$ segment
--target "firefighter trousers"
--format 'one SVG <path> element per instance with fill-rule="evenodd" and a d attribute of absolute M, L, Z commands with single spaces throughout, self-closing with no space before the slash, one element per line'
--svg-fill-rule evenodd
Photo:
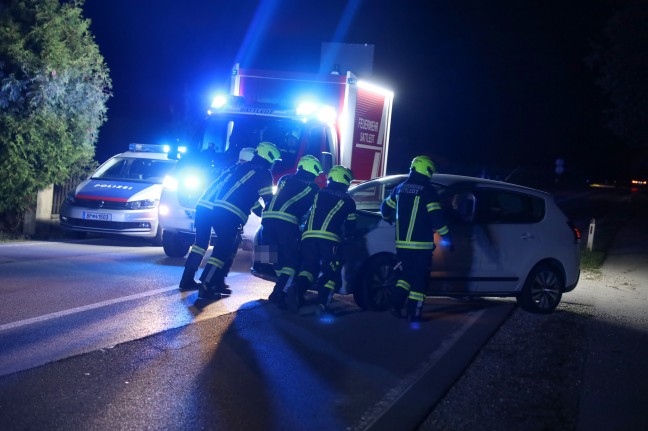
<path fill-rule="evenodd" d="M 418 316 L 424 301 L 427 288 L 433 253 L 432 249 L 415 250 L 413 249 L 397 248 L 397 254 L 398 258 L 401 263 L 401 272 L 393 293 L 393 306 L 398 309 L 402 308 L 407 301 L 407 312 L 409 317 Z"/>

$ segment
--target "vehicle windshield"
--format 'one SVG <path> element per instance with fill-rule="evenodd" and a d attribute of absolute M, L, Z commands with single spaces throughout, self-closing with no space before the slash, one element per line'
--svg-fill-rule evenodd
<path fill-rule="evenodd" d="M 116 157 L 111 159 L 99 168 L 92 176 L 93 179 L 138 181 L 157 184 L 161 184 L 166 176 L 176 163 L 176 160 L 167 160 L 127 157 Z"/>
<path fill-rule="evenodd" d="M 349 193 L 355 201 L 357 210 L 379 213 L 382 201 L 388 196 L 395 187 L 406 179 L 408 175 L 397 175 L 380 178 L 382 179 L 368 181 L 359 184 L 349 190 Z"/>

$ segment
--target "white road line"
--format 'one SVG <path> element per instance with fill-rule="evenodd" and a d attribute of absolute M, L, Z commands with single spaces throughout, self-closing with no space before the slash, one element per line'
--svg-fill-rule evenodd
<path fill-rule="evenodd" d="M 352 431 L 361 430 L 367 430 L 377 423 L 380 418 L 389 410 L 421 379 L 427 374 L 462 337 L 475 322 L 479 320 L 486 310 L 482 309 L 474 313 L 470 313 L 468 318 L 459 329 L 452 334 L 450 338 L 443 340 L 438 349 L 434 350 L 428 358 L 426 362 L 422 363 L 419 368 L 406 376 L 383 396 L 383 398 L 376 403 L 363 414 L 360 421 L 347 429 Z"/>
<path fill-rule="evenodd" d="M 172 290 L 176 290 L 179 288 L 176 285 L 166 287 L 139 293 L 127 296 L 92 304 L 61 311 L 18 321 L 0 325 L 0 332 L 11 329 L 13 329 L 32 324 L 42 322 L 83 312 L 100 308 L 107 306 L 112 305 L 162 293 Z M 241 273 L 230 273 L 227 278 L 238 275 Z"/>

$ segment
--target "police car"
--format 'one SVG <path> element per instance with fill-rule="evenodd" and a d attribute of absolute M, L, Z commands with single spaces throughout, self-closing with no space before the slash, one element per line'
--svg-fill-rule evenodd
<path fill-rule="evenodd" d="M 129 144 L 129 151 L 115 155 L 105 162 L 86 180 L 81 183 L 66 198 L 60 209 L 60 226 L 69 235 L 80 238 L 89 232 L 104 234 L 116 234 L 146 238 L 156 245 L 161 245 L 161 230 L 158 220 L 158 210 L 163 180 L 178 161 L 167 158 L 167 146 L 142 144 Z"/>

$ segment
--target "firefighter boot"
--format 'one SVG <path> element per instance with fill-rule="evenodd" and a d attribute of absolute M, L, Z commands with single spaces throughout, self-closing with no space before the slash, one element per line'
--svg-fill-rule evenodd
<path fill-rule="evenodd" d="M 207 287 L 207 290 L 224 295 L 229 295 L 232 293 L 229 285 L 224 282 L 225 274 L 224 270 L 217 268 L 208 266 L 203 271 L 200 277 L 200 281 Z"/>
<path fill-rule="evenodd" d="M 407 300 L 406 313 L 408 322 L 414 323 L 423 321 L 422 314 L 422 309 L 423 301 L 415 300 L 411 298 Z"/>
<path fill-rule="evenodd" d="M 285 287 L 290 277 L 288 274 L 281 274 L 274 287 L 273 290 L 268 299 L 269 301 L 281 306 L 282 304 L 285 305 L 285 298 L 286 296 Z"/>
<path fill-rule="evenodd" d="M 308 288 L 308 280 L 304 277 L 298 277 L 288 288 L 286 295 L 286 303 L 287 307 L 290 311 L 294 313 L 298 313 L 300 308 L 304 302 L 304 294 Z"/>
<path fill-rule="evenodd" d="M 199 289 L 202 283 L 195 282 L 194 278 L 196 271 L 185 267 L 179 286 L 179 290 L 182 291 L 194 290 Z"/>

